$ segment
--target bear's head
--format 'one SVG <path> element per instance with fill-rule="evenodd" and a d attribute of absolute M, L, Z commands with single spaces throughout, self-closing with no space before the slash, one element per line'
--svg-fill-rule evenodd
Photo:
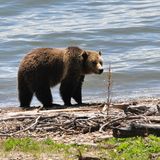
<path fill-rule="evenodd" d="M 92 51 L 90 50 L 85 50 L 87 51 L 83 51 L 82 55 L 83 59 L 83 73 L 86 74 L 92 74 L 90 73 L 101 74 L 103 71 L 103 61 L 101 56 L 101 52 Z"/>

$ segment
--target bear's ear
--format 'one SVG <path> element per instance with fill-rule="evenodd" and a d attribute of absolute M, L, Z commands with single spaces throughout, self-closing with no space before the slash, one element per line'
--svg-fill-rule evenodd
<path fill-rule="evenodd" d="M 82 54 L 82 56 L 85 62 L 87 60 L 88 56 L 87 52 L 85 50 Z"/>
<path fill-rule="evenodd" d="M 100 57 L 102 54 L 100 50 L 99 53 Z"/>

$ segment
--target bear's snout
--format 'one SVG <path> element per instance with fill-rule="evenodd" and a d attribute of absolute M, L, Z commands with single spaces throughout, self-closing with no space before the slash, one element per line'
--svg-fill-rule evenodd
<path fill-rule="evenodd" d="M 99 69 L 99 74 L 103 73 L 103 70 L 105 69 Z"/>
<path fill-rule="evenodd" d="M 97 65 L 97 73 L 99 74 L 103 73 L 103 69 L 104 70 L 102 66 L 102 62 L 99 62 Z"/>

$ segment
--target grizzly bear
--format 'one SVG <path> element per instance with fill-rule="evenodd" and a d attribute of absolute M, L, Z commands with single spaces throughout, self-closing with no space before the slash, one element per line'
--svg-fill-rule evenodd
<path fill-rule="evenodd" d="M 49 107 L 53 106 L 51 92 L 50 88 L 60 83 L 60 93 L 65 105 L 70 106 L 71 104 L 71 98 L 73 98 L 78 104 L 82 104 L 82 96 L 81 92 L 82 86 L 83 81 L 86 74 L 92 74 L 90 73 L 100 74 L 103 72 L 102 63 L 101 52 L 99 52 L 88 50 L 84 50 L 78 47 L 70 47 L 66 48 L 41 48 L 35 49 L 26 55 L 21 62 L 19 67 L 18 74 L 18 94 L 20 103 L 20 107 L 29 107 L 34 93 L 37 98 L 43 105 L 45 107 Z"/>

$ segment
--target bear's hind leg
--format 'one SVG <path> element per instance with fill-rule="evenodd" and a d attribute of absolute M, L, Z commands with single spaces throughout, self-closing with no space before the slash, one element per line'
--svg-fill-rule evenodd
<path fill-rule="evenodd" d="M 35 94 L 37 98 L 43 105 L 43 107 L 49 107 L 53 106 L 52 101 L 52 96 L 50 88 L 50 86 L 44 83 L 43 86 L 38 86 L 36 90 L 35 89 Z"/>
<path fill-rule="evenodd" d="M 19 95 L 20 107 L 22 107 L 26 108 L 30 107 L 30 104 L 33 96 L 33 92 L 31 91 L 30 90 L 27 85 L 23 84 L 21 85 L 19 85 L 18 90 L 19 90 L 18 95 L 19 93 L 18 97 Z"/>

